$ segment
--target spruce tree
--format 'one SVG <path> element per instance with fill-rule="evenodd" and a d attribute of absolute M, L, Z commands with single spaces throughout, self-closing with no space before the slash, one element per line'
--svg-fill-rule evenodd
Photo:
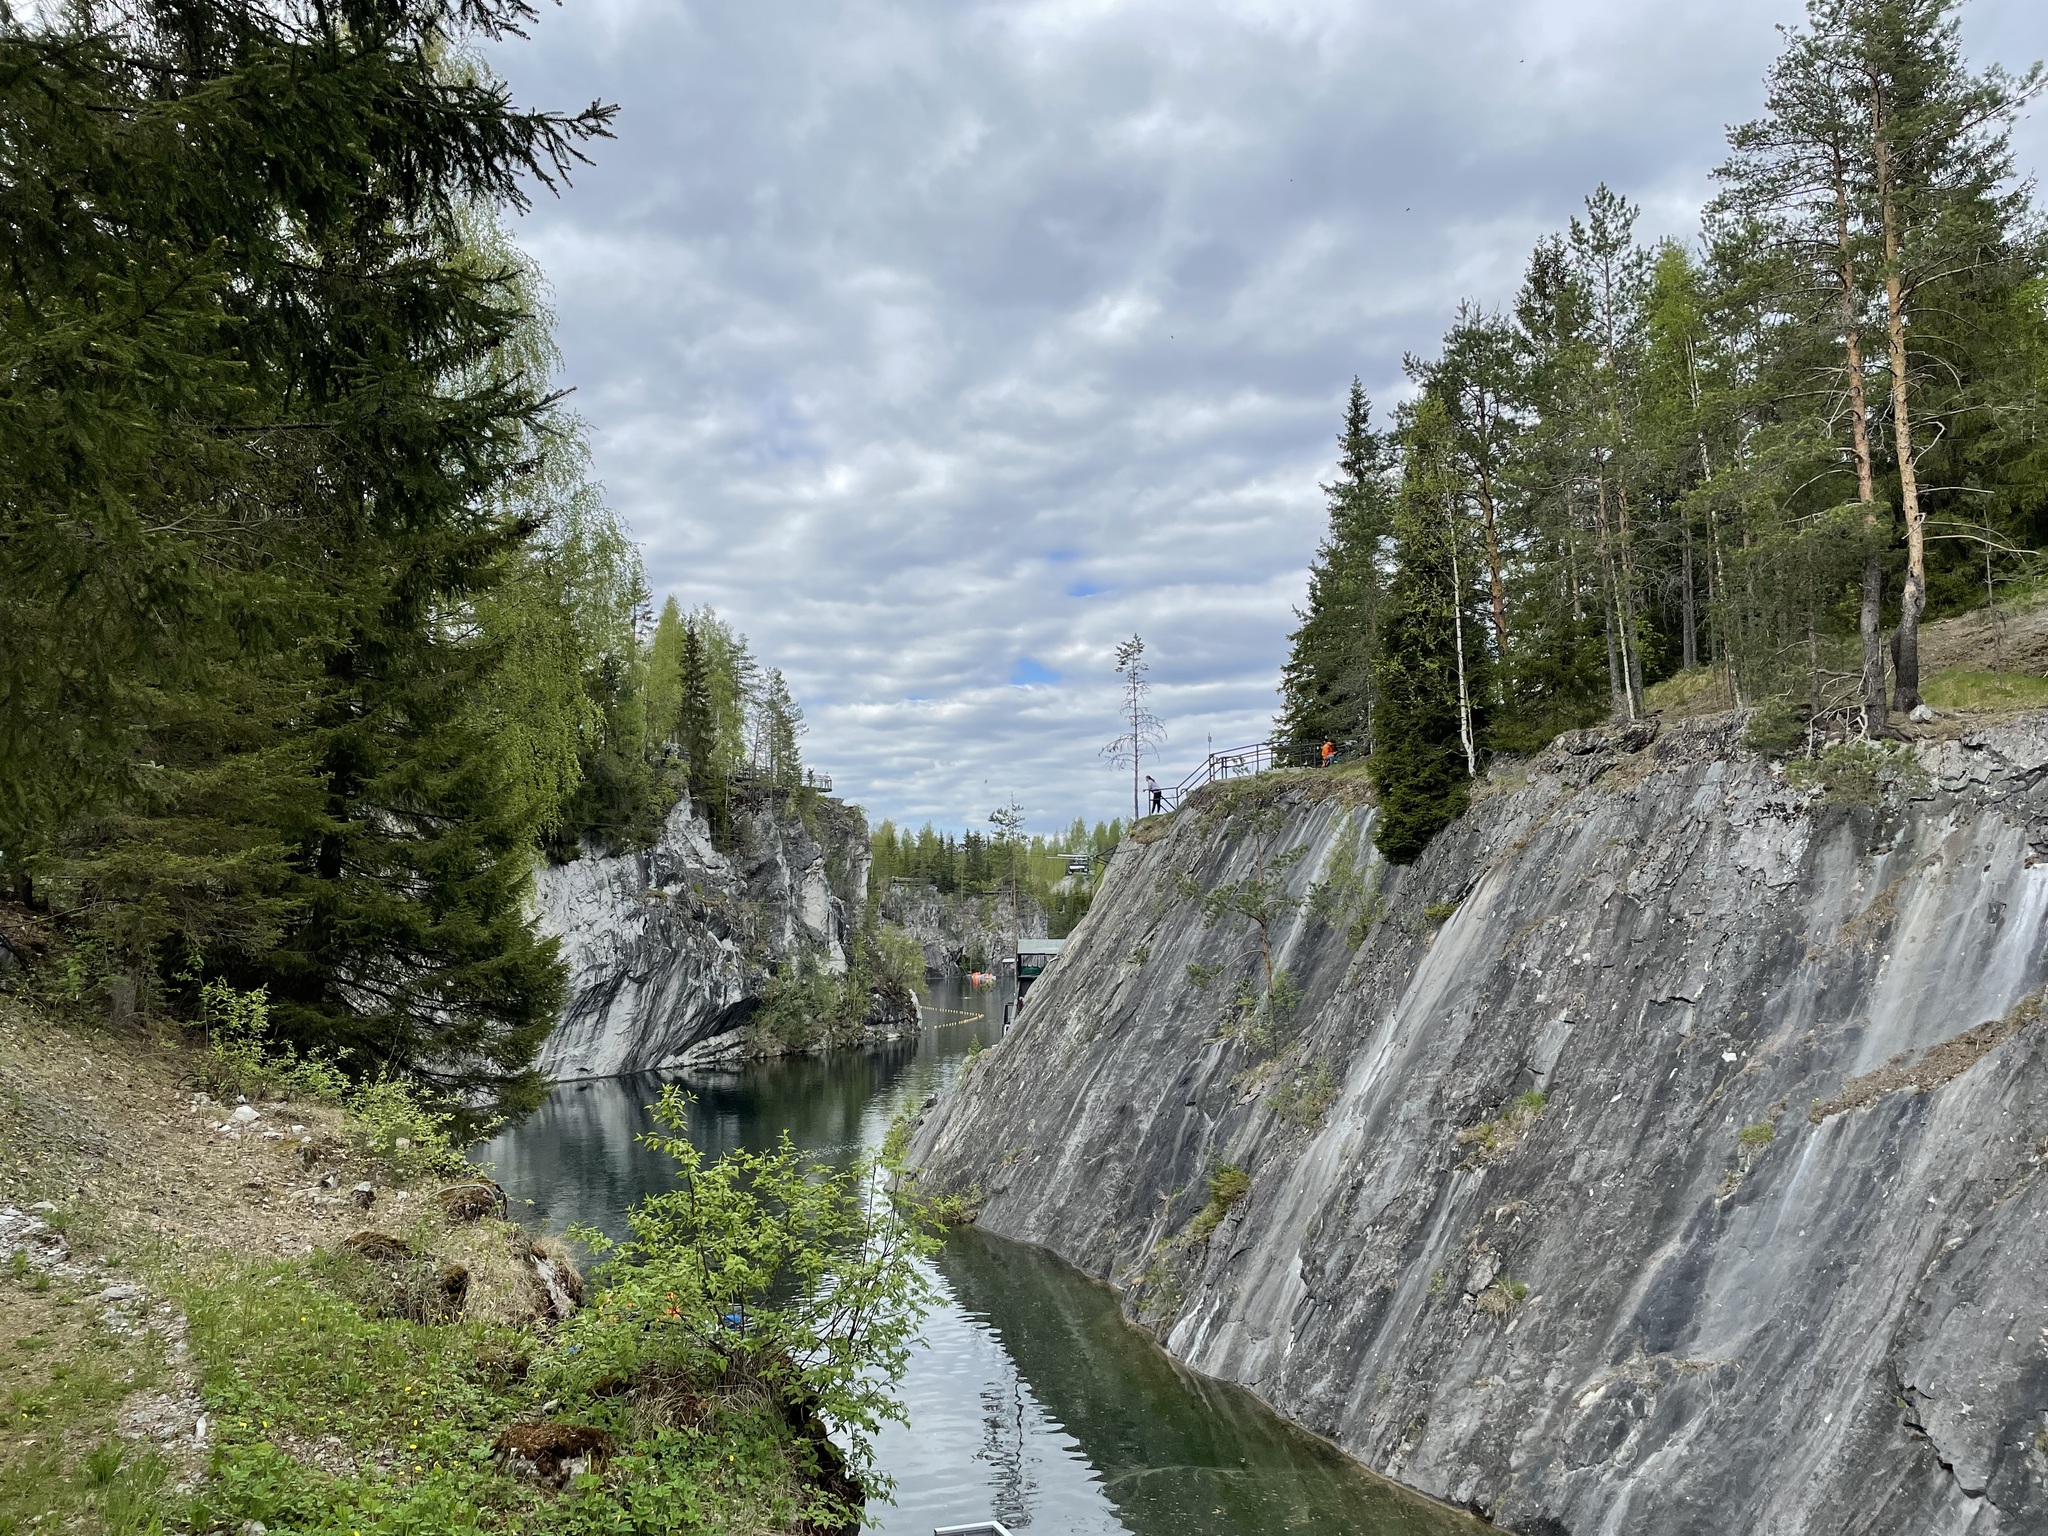
<path fill-rule="evenodd" d="M 1371 771 L 1378 798 L 1375 844 L 1392 863 L 1410 863 L 1467 804 L 1476 737 L 1483 731 L 1491 678 L 1482 612 L 1475 603 L 1472 570 L 1459 506 L 1460 489 L 1448 412 L 1436 396 L 1424 394 L 1402 427 L 1403 475 L 1394 518 L 1395 572 L 1387 593 L 1376 673 L 1379 700 Z"/>
<path fill-rule="evenodd" d="M 1329 516 L 1328 531 L 1310 569 L 1307 609 L 1296 611 L 1301 623 L 1290 638 L 1290 653 L 1282 674 L 1282 707 L 1276 734 L 1283 756 L 1300 764 L 1317 761 L 1323 741 L 1370 748 L 1374 687 L 1374 660 L 1378 643 L 1383 582 L 1380 563 L 1391 518 L 1392 497 L 1388 484 L 1391 455 L 1385 438 L 1372 427 L 1370 400 L 1355 377 L 1346 404 L 1337 479 L 1324 486 Z"/>

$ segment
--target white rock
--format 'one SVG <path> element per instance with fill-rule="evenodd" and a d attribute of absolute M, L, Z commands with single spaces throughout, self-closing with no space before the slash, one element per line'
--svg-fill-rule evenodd
<path fill-rule="evenodd" d="M 41 1201 L 33 1204 L 28 1208 L 32 1211 L 43 1213 L 54 1213 L 58 1208 L 54 1203 L 47 1201 Z"/>
<path fill-rule="evenodd" d="M 233 1111 L 230 1119 L 238 1125 L 248 1125 L 259 1118 L 259 1112 L 244 1102 Z"/>
<path fill-rule="evenodd" d="M 1936 713 L 1924 702 L 1919 704 L 1909 713 L 1908 718 L 1911 722 L 1918 724 L 1925 724 L 1933 722 L 1937 719 Z"/>

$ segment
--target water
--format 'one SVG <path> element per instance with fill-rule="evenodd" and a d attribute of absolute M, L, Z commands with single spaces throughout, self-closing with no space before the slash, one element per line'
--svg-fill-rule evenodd
<path fill-rule="evenodd" d="M 880 1466 L 897 1480 L 896 1504 L 871 1507 L 870 1527 L 899 1536 L 990 1517 L 1051 1536 L 1249 1536 L 1294 1531 L 1325 1536 L 1447 1536 L 1481 1527 L 1384 1481 L 1276 1417 L 1244 1391 L 1185 1370 L 1122 1320 L 1112 1295 L 1046 1252 L 967 1229 L 954 1234 L 936 1263 L 943 1302 L 929 1317 L 901 1389 L 911 1422 L 886 1428 L 878 1442 Z M 867 1051 L 755 1064 L 734 1071 L 689 1074 L 691 1140 L 708 1151 L 771 1146 L 785 1128 L 800 1148 L 843 1159 L 877 1145 L 897 1110 L 945 1087 L 974 1042 L 1000 1037 L 1003 999 L 946 982 L 925 997 L 928 1028 L 920 1037 Z M 665 1079 L 649 1076 L 561 1086 L 539 1110 L 480 1149 L 529 1221 L 557 1230 L 581 1221 L 618 1234 L 632 1202 L 670 1184 L 670 1164 L 634 1142 Z"/>

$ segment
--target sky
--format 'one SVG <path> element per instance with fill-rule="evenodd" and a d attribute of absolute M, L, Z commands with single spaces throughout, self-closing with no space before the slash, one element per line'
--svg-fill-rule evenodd
<path fill-rule="evenodd" d="M 804 757 L 872 817 L 962 829 L 1015 798 L 1034 832 L 1129 812 L 1130 781 L 1098 753 L 1118 728 L 1115 646 L 1142 635 L 1167 742 L 1146 770 L 1172 785 L 1210 750 L 1263 739 L 1324 514 L 1343 399 L 1355 374 L 1386 415 L 1402 395 L 1404 354 L 1431 350 L 1460 299 L 1509 304 L 1529 251 L 1603 181 L 1641 205 L 1642 238 L 1691 234 L 1728 126 L 1757 112 L 1762 75 L 1799 6 L 1779 0 L 708 0 L 572 0 L 490 54 L 522 104 L 572 110 L 595 98 L 619 104 L 617 132 L 559 200 L 542 194 L 515 233 L 549 276 L 564 372 L 610 502 L 640 545 L 655 593 L 714 607 L 785 673 L 808 718 Z M 2023 67 L 2048 48 L 2033 0 L 1977 0 L 1964 15 L 1971 56 Z M 2048 134 L 2036 116 L 2017 138 L 2024 172 L 2042 165 Z"/>

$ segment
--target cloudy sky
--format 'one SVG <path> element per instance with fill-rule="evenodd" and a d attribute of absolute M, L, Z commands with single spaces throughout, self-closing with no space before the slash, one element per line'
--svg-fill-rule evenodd
<path fill-rule="evenodd" d="M 1603 179 L 1641 204 L 1644 237 L 1690 231 L 1727 123 L 1753 114 L 1785 0 L 574 0 L 492 57 L 524 103 L 568 108 L 598 97 L 621 105 L 618 134 L 562 200 L 542 200 L 518 231 L 554 285 L 565 370 L 611 500 L 642 545 L 655 590 L 716 607 L 786 673 L 809 717 L 806 756 L 874 816 L 965 826 L 1015 795 L 1037 829 L 1129 810 L 1128 785 L 1096 753 L 1115 725 L 1114 645 L 1137 632 L 1155 661 L 1155 707 L 1171 733 L 1156 773 L 1169 784 L 1208 750 L 1263 737 L 1322 512 L 1342 397 L 1353 374 L 1391 406 L 1404 351 L 1429 349 L 1460 297 L 1507 302 L 1529 248 Z M 1965 25 L 1975 58 L 2024 65 L 2048 45 L 2031 0 L 1976 0 Z M 2022 165 L 2038 168 L 2048 136 L 2037 119 L 2022 129 Z"/>

